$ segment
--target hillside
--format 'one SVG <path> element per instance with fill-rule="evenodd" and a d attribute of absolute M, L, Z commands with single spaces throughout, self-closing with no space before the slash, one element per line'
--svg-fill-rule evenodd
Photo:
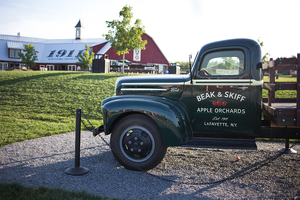
<path fill-rule="evenodd" d="M 122 75 L 118 74 L 94 74 L 87 72 L 52 72 L 30 71 L 5 71 L 0 73 L 0 146 L 14 142 L 46 136 L 74 131 L 75 127 L 75 112 L 77 108 L 81 108 L 89 117 L 92 122 L 96 125 L 102 124 L 101 104 L 102 100 L 113 95 L 115 80 Z"/>

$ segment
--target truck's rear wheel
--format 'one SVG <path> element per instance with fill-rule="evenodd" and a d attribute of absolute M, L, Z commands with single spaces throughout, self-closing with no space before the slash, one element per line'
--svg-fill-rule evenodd
<path fill-rule="evenodd" d="M 124 118 L 118 122 L 112 132 L 110 145 L 114 156 L 119 163 L 128 169 L 135 170 L 148 170 L 153 168 L 159 164 L 164 157 L 167 147 L 163 145 L 162 137 L 158 128 L 156 124 L 152 120 L 145 116 L 141 115 L 131 115 Z"/>

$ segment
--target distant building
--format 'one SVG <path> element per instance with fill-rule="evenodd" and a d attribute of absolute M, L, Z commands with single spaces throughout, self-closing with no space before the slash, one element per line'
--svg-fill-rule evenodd
<path fill-rule="evenodd" d="M 24 44 L 32 44 L 39 53 L 37 54 L 38 58 L 34 69 L 38 69 L 52 71 L 62 70 L 65 71 L 76 71 L 80 69 L 79 65 L 75 62 L 79 61 L 75 57 L 83 52 L 85 48 L 85 44 L 88 44 L 98 59 L 109 59 L 111 66 L 120 66 L 120 60 L 123 60 L 122 55 L 117 55 L 110 43 L 103 38 L 89 39 L 81 39 L 82 22 L 79 20 L 76 26 L 75 39 L 46 39 L 27 37 L 22 37 L 19 32 L 16 36 L 10 35 L 4 35 L 0 34 L 0 70 L 7 70 L 18 69 L 22 67 L 21 60 L 17 53 L 22 51 Z M 149 35 L 143 34 L 142 36 L 143 40 L 147 39 L 146 50 L 138 50 L 130 51 L 129 54 L 126 54 L 125 59 L 136 65 L 153 66 L 157 67 L 162 71 L 167 69 L 170 64 L 154 41 Z"/>

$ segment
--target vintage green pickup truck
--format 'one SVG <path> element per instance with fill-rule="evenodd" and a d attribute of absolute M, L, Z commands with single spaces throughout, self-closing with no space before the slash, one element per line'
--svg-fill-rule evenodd
<path fill-rule="evenodd" d="M 183 146 L 225 148 L 256 148 L 255 138 L 287 138 L 286 151 L 289 147 L 288 144 L 289 138 L 299 138 L 300 119 L 299 94 L 300 88 L 298 72 L 298 82 L 291 88 L 298 91 L 298 98 L 284 103 L 285 107 L 281 108 L 271 105 L 280 104 L 273 94 L 278 88 L 271 77 L 269 83 L 264 83 L 262 79 L 263 68 L 268 71 L 270 76 L 274 76 L 276 67 L 283 64 L 275 61 L 263 65 L 261 61 L 261 48 L 257 42 L 249 39 L 235 39 L 211 43 L 203 46 L 197 55 L 188 75 L 165 75 L 131 76 L 118 78 L 115 87 L 115 95 L 106 99 L 102 102 L 103 120 L 104 124 L 94 130 L 94 135 L 104 132 L 111 135 L 110 147 L 117 161 L 127 169 L 138 170 L 148 170 L 158 165 L 164 157 L 168 146 Z M 262 98 L 262 88 L 270 89 L 268 102 L 264 102 Z M 289 65 L 299 71 L 299 58 Z"/>

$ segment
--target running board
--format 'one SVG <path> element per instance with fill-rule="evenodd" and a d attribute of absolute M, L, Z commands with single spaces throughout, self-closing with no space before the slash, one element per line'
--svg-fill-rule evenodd
<path fill-rule="evenodd" d="M 238 139 L 218 138 L 201 138 L 195 137 L 190 141 L 188 142 L 183 144 L 182 146 L 187 147 L 209 148 L 231 149 L 250 149 L 257 150 L 257 145 L 256 147 L 255 139 Z"/>

